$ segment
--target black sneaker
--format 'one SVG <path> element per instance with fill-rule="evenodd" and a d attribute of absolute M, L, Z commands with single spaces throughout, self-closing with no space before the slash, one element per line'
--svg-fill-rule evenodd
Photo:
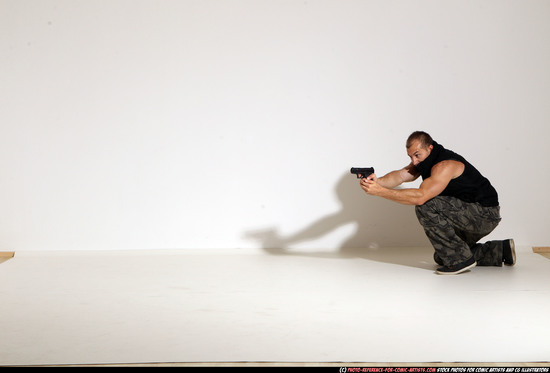
<path fill-rule="evenodd" d="M 473 257 L 468 260 L 464 262 L 451 266 L 445 266 L 438 268 L 437 267 L 436 273 L 442 275 L 453 275 L 461 273 L 475 267 L 477 263 L 476 262 L 474 258 L 475 257 Z"/>
<path fill-rule="evenodd" d="M 516 262 L 515 244 L 513 239 L 509 239 L 504 241 L 503 242 L 503 262 L 504 264 L 509 266 L 513 266 Z"/>

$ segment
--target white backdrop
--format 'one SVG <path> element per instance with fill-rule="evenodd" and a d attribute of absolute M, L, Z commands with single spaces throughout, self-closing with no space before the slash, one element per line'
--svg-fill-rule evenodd
<path fill-rule="evenodd" d="M 409 163 L 403 143 L 412 130 L 428 130 L 437 141 L 465 156 L 489 178 L 500 193 L 503 222 L 489 238 L 514 238 L 519 245 L 549 245 L 549 204 L 547 195 L 550 122 L 550 2 L 546 0 L 401 0 L 0 0 L 0 250 L 67 250 L 285 247 L 331 251 L 353 247 L 422 246 L 429 244 L 415 218 L 414 209 L 364 195 L 348 168 L 352 166 L 374 166 L 380 175 Z"/>

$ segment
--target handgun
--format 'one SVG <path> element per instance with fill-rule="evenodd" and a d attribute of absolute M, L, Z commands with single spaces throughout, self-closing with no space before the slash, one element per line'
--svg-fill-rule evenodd
<path fill-rule="evenodd" d="M 374 173 L 375 172 L 373 167 L 367 168 L 360 168 L 352 167 L 351 169 L 351 173 L 356 175 L 358 179 L 359 178 L 365 178 Z"/>

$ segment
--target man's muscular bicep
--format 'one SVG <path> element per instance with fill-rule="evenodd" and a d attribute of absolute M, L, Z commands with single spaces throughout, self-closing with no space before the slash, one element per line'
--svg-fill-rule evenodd
<path fill-rule="evenodd" d="M 451 180 L 461 175 L 464 170 L 464 164 L 456 161 L 443 161 L 434 166 L 431 171 L 431 176 L 423 181 L 419 188 L 422 192 L 422 199 L 424 202 L 441 194 L 445 189 Z"/>
<path fill-rule="evenodd" d="M 420 204 L 422 204 L 431 199 L 437 196 L 443 192 L 448 184 L 450 180 L 446 180 L 442 178 L 433 175 L 423 181 L 419 188 L 422 193 Z"/>

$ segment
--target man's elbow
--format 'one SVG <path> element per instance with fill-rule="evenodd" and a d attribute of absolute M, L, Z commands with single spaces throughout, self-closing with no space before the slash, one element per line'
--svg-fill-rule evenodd
<path fill-rule="evenodd" d="M 413 204 L 416 206 L 421 206 L 425 204 L 425 203 L 433 198 L 433 196 L 429 196 L 424 194 L 422 195 L 417 197 L 413 200 Z"/>

